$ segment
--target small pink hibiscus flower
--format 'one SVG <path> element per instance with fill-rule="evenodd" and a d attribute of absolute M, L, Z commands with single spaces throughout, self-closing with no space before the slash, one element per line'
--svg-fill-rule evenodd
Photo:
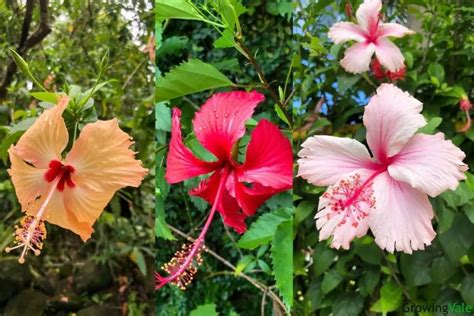
<path fill-rule="evenodd" d="M 407 28 L 397 23 L 382 23 L 380 11 L 382 7 L 381 0 L 365 0 L 360 6 L 356 12 L 357 24 L 349 22 L 340 22 L 333 25 L 329 31 L 328 36 L 337 44 L 352 40 L 358 42 L 346 50 L 344 58 L 341 60 L 341 64 L 348 72 L 355 73 L 361 73 L 369 70 L 370 62 L 374 53 L 382 65 L 388 70 L 393 73 L 397 72 L 404 64 L 404 58 L 398 47 L 387 37 L 393 37 L 400 38 L 408 34 L 413 34 L 414 32 Z"/>
<path fill-rule="evenodd" d="M 241 163 L 237 161 L 239 139 L 245 134 L 245 122 L 252 117 L 255 107 L 264 100 L 264 96 L 257 92 L 237 92 L 215 93 L 200 109 L 193 120 L 194 131 L 197 139 L 206 149 L 216 157 L 215 161 L 204 161 L 196 157 L 184 144 L 182 139 L 180 121 L 181 111 L 177 108 L 173 108 L 172 133 L 167 163 L 166 179 L 171 185 L 197 176 L 211 173 L 209 177 L 201 181 L 199 185 L 190 191 L 191 195 L 198 196 L 209 202 L 212 206 L 209 216 L 199 236 L 192 245 L 185 245 L 168 264 L 162 267 L 169 275 L 165 278 L 156 272 L 157 289 L 168 283 L 172 283 L 183 289 L 190 283 L 197 270 L 196 266 L 201 264 L 202 260 L 200 253 L 204 246 L 204 238 L 217 209 L 226 224 L 240 233 L 246 232 L 245 219 L 253 214 L 269 197 L 292 188 L 292 149 L 289 141 L 274 124 L 262 118 L 253 131 L 247 148 L 245 162 Z"/>
<path fill-rule="evenodd" d="M 367 131 L 367 142 L 372 154 L 372 158 L 364 145 L 353 139 L 328 136 L 313 136 L 302 144 L 303 149 L 298 153 L 299 175 L 314 185 L 330 187 L 319 199 L 319 209 L 316 215 L 316 225 L 320 232 L 319 239 L 323 240 L 333 236 L 332 247 L 348 249 L 353 238 L 365 235 L 370 227 L 376 242 L 381 248 L 391 252 L 395 250 L 410 253 L 414 250 L 424 249 L 425 245 L 430 245 L 435 235 L 431 222 L 433 211 L 427 195 L 434 197 L 448 189 L 455 190 L 459 181 L 465 179 L 464 173 L 468 168 L 462 161 L 465 157 L 464 153 L 440 133 L 434 135 L 416 134 L 417 130 L 427 123 L 421 114 L 422 106 L 421 102 L 391 84 L 382 84 L 365 109 L 363 121 Z"/>

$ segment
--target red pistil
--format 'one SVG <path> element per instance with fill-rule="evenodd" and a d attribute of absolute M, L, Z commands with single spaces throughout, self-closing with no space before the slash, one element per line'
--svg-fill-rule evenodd
<path fill-rule="evenodd" d="M 168 276 L 163 276 L 157 272 L 155 272 L 155 289 L 159 289 L 169 283 L 176 285 L 183 290 L 190 284 L 194 276 L 197 272 L 197 266 L 202 264 L 201 252 L 204 248 L 204 242 L 205 236 L 209 228 L 217 209 L 217 205 L 226 182 L 229 171 L 228 168 L 224 168 L 221 177 L 220 181 L 211 210 L 205 224 L 198 237 L 191 245 L 184 245 L 180 251 L 176 252 L 174 257 L 170 261 L 163 266 L 163 270 L 169 274 Z"/>
<path fill-rule="evenodd" d="M 378 15 L 377 18 L 372 18 L 374 17 L 369 18 L 369 22 L 368 24 L 366 38 L 366 42 L 367 44 L 372 43 L 376 44 L 377 40 L 379 36 L 378 31 L 378 26 L 380 21 L 380 17 Z"/>
<path fill-rule="evenodd" d="M 57 186 L 57 188 L 61 193 L 64 189 L 66 183 L 68 187 L 73 188 L 75 187 L 75 183 L 72 180 L 71 176 L 75 171 L 74 167 L 70 165 L 65 165 L 60 161 L 56 160 L 52 160 L 49 164 L 49 170 L 44 174 L 44 178 L 45 178 L 47 182 L 52 182 L 56 179 L 59 179 Z"/>

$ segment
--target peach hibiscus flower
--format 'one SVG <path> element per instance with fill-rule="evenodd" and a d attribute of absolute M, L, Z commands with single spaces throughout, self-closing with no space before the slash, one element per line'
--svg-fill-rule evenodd
<path fill-rule="evenodd" d="M 135 153 L 128 148 L 132 145 L 131 137 L 119 128 L 117 120 L 99 121 L 86 125 L 68 153 L 63 158 L 62 154 L 68 144 L 69 136 L 62 115 L 69 101 L 68 96 L 60 97 L 57 105 L 43 112 L 34 123 L 22 136 L 16 145 L 10 147 L 9 152 L 11 167 L 8 171 L 11 177 L 19 202 L 26 215 L 16 230 L 16 246 L 6 249 L 7 252 L 19 248 L 23 248 L 19 261 L 23 264 L 25 255 L 31 250 L 38 256 L 46 236 L 45 221 L 70 230 L 78 235 L 85 241 L 90 238 L 93 231 L 92 226 L 118 189 L 128 186 L 138 187 L 148 171 L 143 168 L 140 161 L 135 159 Z"/>

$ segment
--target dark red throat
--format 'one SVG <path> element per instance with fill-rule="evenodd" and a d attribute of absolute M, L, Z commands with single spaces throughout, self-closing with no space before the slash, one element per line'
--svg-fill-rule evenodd
<path fill-rule="evenodd" d="M 71 176 L 75 171 L 74 167 L 70 165 L 65 165 L 60 161 L 56 160 L 52 160 L 49 164 L 49 168 L 47 172 L 46 172 L 44 176 L 47 182 L 52 182 L 58 179 L 57 189 L 61 192 L 63 191 L 66 184 L 70 188 L 74 188 L 75 184 L 72 180 Z"/>

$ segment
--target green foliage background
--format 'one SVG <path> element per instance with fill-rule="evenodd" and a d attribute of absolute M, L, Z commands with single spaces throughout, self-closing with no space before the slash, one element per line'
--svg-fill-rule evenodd
<path fill-rule="evenodd" d="M 294 247 L 295 277 L 295 315 L 367 315 L 392 313 L 398 315 L 414 315 L 415 313 L 403 312 L 403 305 L 419 304 L 424 305 L 463 303 L 474 305 L 474 175 L 469 171 L 467 180 L 461 183 L 456 191 L 449 191 L 431 201 L 435 211 L 434 225 L 437 235 L 432 245 L 411 255 L 386 253 L 380 250 L 371 235 L 354 241 L 348 251 L 338 251 L 331 249 L 326 241 L 318 243 L 318 233 L 313 219 L 321 193 L 327 189 L 310 186 L 302 179 L 295 179 L 294 194 L 302 198 L 296 203 L 295 218 L 296 237 Z M 397 85 L 424 103 L 423 115 L 430 121 L 425 133 L 442 132 L 467 154 L 465 161 L 471 170 L 474 166 L 473 153 L 474 128 L 465 134 L 455 130 L 465 122 L 465 116 L 459 109 L 460 90 L 464 90 L 471 99 L 474 76 L 474 47 L 473 26 L 474 18 L 472 1 L 458 1 L 404 0 L 400 1 L 384 1 L 385 20 L 401 22 L 418 33 L 395 41 L 406 57 L 407 77 Z M 300 1 L 294 22 L 300 26 L 295 29 L 296 54 L 294 58 L 294 82 L 296 93 L 293 111 L 294 117 L 294 149 L 299 152 L 300 144 L 309 136 L 319 134 L 353 138 L 365 142 L 365 129 L 361 122 L 363 107 L 376 89 L 365 78 L 347 73 L 339 64 L 345 48 L 330 42 L 327 37 L 328 28 L 336 21 L 347 20 L 344 13 L 345 1 Z M 325 115 L 314 110 L 323 96 Z M 349 1 L 355 10 L 362 1 Z M 422 315 L 435 315 L 442 314 L 427 312 Z M 378 81 L 368 73 L 370 81 Z"/>
<path fill-rule="evenodd" d="M 230 85 L 238 89 L 256 89 L 266 94 L 266 101 L 257 107 L 253 120 L 247 122 L 247 134 L 240 142 L 239 158 L 243 160 L 249 133 L 259 119 L 266 118 L 280 125 L 290 138 L 289 126 L 280 118 L 287 109 L 283 109 L 277 114 L 274 101 L 266 88 L 262 87 L 254 66 L 235 48 L 221 46 L 232 46 L 233 36 L 238 33 L 238 26 L 226 20 L 225 9 L 228 4 L 241 13 L 239 18 L 242 31 L 242 40 L 251 51 L 277 95 L 279 85 L 283 90 L 291 62 L 291 22 L 288 13 L 292 11 L 291 5 L 281 5 L 276 1 L 244 1 L 245 14 L 239 1 L 176 1 L 158 0 L 156 4 L 157 16 L 157 65 L 159 73 L 157 80 L 156 101 L 166 100 L 171 95 L 167 87 L 173 87 L 175 96 L 171 101 L 157 102 L 158 173 L 157 182 L 157 269 L 167 262 L 186 240 L 168 229 L 168 224 L 196 238 L 211 207 L 199 198 L 190 198 L 187 192 L 198 184 L 198 178 L 170 186 L 164 180 L 167 145 L 169 140 L 171 107 L 180 107 L 183 112 L 182 121 L 185 143 L 199 156 L 209 159 L 209 155 L 197 142 L 192 132 L 191 121 L 195 113 L 208 97 L 217 91 L 228 90 Z M 156 315 L 251 315 L 260 314 L 262 308 L 265 315 L 280 311 L 268 297 L 262 300 L 263 292 L 238 275 L 244 273 L 268 287 L 278 295 L 287 294 L 282 299 L 290 305 L 292 296 L 291 259 L 291 231 L 292 199 L 290 191 L 271 198 L 256 214 L 247 221 L 249 229 L 243 238 L 225 225 L 217 214 L 206 237 L 206 245 L 236 267 L 237 271 L 231 269 L 209 254 L 204 254 L 204 261 L 191 285 L 184 291 L 169 285 L 157 291 Z M 211 24 L 202 21 L 189 3 L 208 8 L 218 17 L 212 21 L 228 24 L 218 30 L 227 32 L 223 39 Z M 174 15 L 181 17 L 190 17 L 197 21 L 163 19 Z M 275 287 L 275 277 L 271 274 L 277 274 L 282 277 L 284 285 Z M 274 243 L 279 250 L 271 250 Z M 178 4 L 181 12 L 172 6 Z M 201 78 L 202 73 L 209 76 Z M 279 268 L 274 267 L 275 262 Z"/>
<path fill-rule="evenodd" d="M 108 65 L 99 81 L 105 83 L 93 96 L 93 103 L 87 102 L 86 110 L 75 113 L 69 110 L 65 117 L 68 128 L 78 123 L 79 128 L 97 119 L 118 118 L 121 128 L 133 136 L 135 143 L 134 150 L 139 152 L 137 156 L 151 172 L 139 189 L 124 189 L 117 193 L 94 227 L 96 231 L 85 245 L 79 237 L 70 232 L 51 225 L 47 226 L 48 236 L 41 256 L 28 255 L 25 265 L 17 264 L 17 253 L 4 254 L 4 248 L 11 243 L 14 226 L 22 215 L 6 170 L 9 166 L 7 150 L 32 123 L 42 110 L 42 103 L 28 94 L 33 91 L 39 91 L 24 74 L 17 70 L 0 105 L 0 208 L 2 213 L 0 227 L 0 314 L 10 315 L 14 312 L 26 315 L 63 315 L 74 312 L 80 315 L 104 314 L 111 315 L 141 315 L 151 312 L 154 307 L 149 300 L 154 298 L 152 274 L 153 270 L 153 226 L 155 146 L 154 142 L 153 69 L 147 54 L 142 51 L 154 26 L 153 4 L 144 0 L 130 1 L 67 1 L 51 0 L 48 7 L 49 25 L 53 32 L 23 55 L 33 75 L 42 83 L 51 76 L 48 90 L 67 92 L 77 101 L 83 97 L 81 93 L 91 88 L 97 80 L 101 61 L 108 50 Z M 8 54 L 8 48 L 18 49 L 26 1 L 0 1 L 0 76 L 2 82 L 11 59 Z M 39 1 L 33 1 L 35 5 L 32 17 L 30 36 L 39 25 Z"/>

